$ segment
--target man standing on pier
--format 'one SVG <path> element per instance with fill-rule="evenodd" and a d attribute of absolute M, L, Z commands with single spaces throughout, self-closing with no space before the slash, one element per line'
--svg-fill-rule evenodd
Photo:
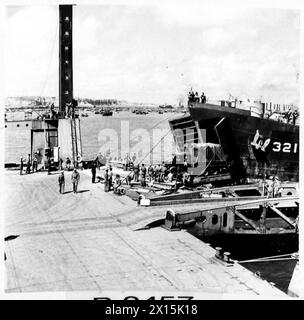
<path fill-rule="evenodd" d="M 66 168 L 69 172 L 70 169 L 71 161 L 68 156 L 66 159 Z"/>
<path fill-rule="evenodd" d="M 23 158 L 21 155 L 20 162 L 20 175 L 22 175 L 23 171 L 23 166 L 24 166 L 23 162 Z"/>
<path fill-rule="evenodd" d="M 47 171 L 49 176 L 50 174 L 51 176 L 51 160 L 49 156 L 47 160 L 47 164 L 48 168 L 47 166 L 48 171 Z"/>
<path fill-rule="evenodd" d="M 152 164 L 150 164 L 148 168 L 149 183 L 150 182 L 152 182 L 154 174 L 154 169 Z"/>
<path fill-rule="evenodd" d="M 76 193 L 77 193 L 78 185 L 80 179 L 80 175 L 76 168 L 75 168 L 72 174 L 71 178 L 73 186 L 73 192 Z"/>
<path fill-rule="evenodd" d="M 113 189 L 112 188 L 113 180 L 113 171 L 111 166 L 110 165 L 109 178 L 108 177 L 109 185 L 109 190 Z"/>
<path fill-rule="evenodd" d="M 165 163 L 163 160 L 160 172 L 160 182 L 164 182 L 165 181 L 165 177 L 166 175 L 167 169 L 165 165 Z"/>
<path fill-rule="evenodd" d="M 26 173 L 29 174 L 30 173 L 31 163 L 30 154 L 28 154 L 27 162 Z"/>
<path fill-rule="evenodd" d="M 33 158 L 33 163 L 32 168 L 33 172 L 37 172 L 38 167 L 38 163 L 37 154 L 36 151 Z"/>
<path fill-rule="evenodd" d="M 64 194 L 65 180 L 64 173 L 62 170 L 58 178 L 59 188 L 59 192 L 60 194 Z"/>
<path fill-rule="evenodd" d="M 91 167 L 92 179 L 92 183 L 95 183 L 96 173 L 96 165 L 94 161 Z"/>
<path fill-rule="evenodd" d="M 105 170 L 104 179 L 104 191 L 107 192 L 109 191 L 109 178 L 108 169 Z"/>
<path fill-rule="evenodd" d="M 138 182 L 139 178 L 139 169 L 140 171 L 138 163 L 134 168 L 134 181 L 137 182 Z"/>
<path fill-rule="evenodd" d="M 144 187 L 146 186 L 146 174 L 147 170 L 144 164 L 142 164 L 141 173 L 141 186 Z"/>
<path fill-rule="evenodd" d="M 63 159 L 61 158 L 59 158 L 59 170 L 63 170 Z"/>

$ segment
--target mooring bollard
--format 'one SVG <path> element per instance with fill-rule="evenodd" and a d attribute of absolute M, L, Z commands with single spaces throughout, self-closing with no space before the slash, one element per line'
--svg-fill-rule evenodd
<path fill-rule="evenodd" d="M 216 249 L 216 253 L 215 256 L 220 259 L 222 258 L 221 254 L 222 256 L 222 249 L 223 248 L 219 247 L 214 248 Z"/>
<path fill-rule="evenodd" d="M 224 261 L 228 263 L 230 263 L 230 252 L 224 252 Z"/>

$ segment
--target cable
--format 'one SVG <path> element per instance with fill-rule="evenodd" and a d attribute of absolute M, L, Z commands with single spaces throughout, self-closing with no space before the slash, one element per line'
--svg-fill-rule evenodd
<path fill-rule="evenodd" d="M 158 143 L 154 145 L 146 155 L 143 159 L 142 157 L 142 160 L 138 162 L 138 167 L 147 157 L 148 156 L 149 156 L 156 146 L 171 132 L 171 128 L 158 142 Z M 125 180 L 127 179 L 131 172 L 130 171 L 124 179 Z"/>
<path fill-rule="evenodd" d="M 284 260 L 297 259 L 294 255 L 294 253 L 290 253 L 292 254 L 286 254 L 271 256 L 254 259 L 249 260 L 237 261 L 240 263 L 245 263 L 260 262 L 275 261 Z"/>

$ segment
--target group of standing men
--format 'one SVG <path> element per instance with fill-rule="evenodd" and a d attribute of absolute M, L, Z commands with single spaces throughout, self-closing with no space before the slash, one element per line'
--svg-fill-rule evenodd
<path fill-rule="evenodd" d="M 153 181 L 158 182 L 163 182 L 167 181 L 168 176 L 171 183 L 172 181 L 172 173 L 168 169 L 163 161 L 162 164 L 154 165 L 154 166 L 151 164 L 146 168 L 144 164 L 141 165 L 141 167 L 138 165 L 134 166 L 134 169 L 131 169 L 131 171 L 128 177 L 128 179 L 130 183 L 133 179 L 137 183 L 140 179 L 141 181 L 141 185 L 144 186 L 146 185 L 146 177 L 148 176 L 149 183 Z"/>
<path fill-rule="evenodd" d="M 38 170 L 38 154 L 36 151 L 32 159 L 30 154 L 28 154 L 27 159 L 24 159 L 21 155 L 20 162 L 20 175 L 24 174 L 23 173 L 24 167 L 26 168 L 25 174 L 30 174 L 32 168 L 32 172 L 37 172 Z"/>
<path fill-rule="evenodd" d="M 195 94 L 192 89 L 191 89 L 189 93 L 188 94 L 188 102 L 201 103 L 206 103 L 206 97 L 204 93 L 203 91 L 200 97 L 198 93 L 199 92 L 195 92 Z"/>
<path fill-rule="evenodd" d="M 77 193 L 78 191 L 78 186 L 80 179 L 80 175 L 76 168 L 75 167 L 72 173 L 71 178 L 71 179 L 73 186 L 73 193 Z M 65 180 L 64 171 L 61 171 L 59 177 L 58 176 L 59 192 L 60 194 L 64 194 L 65 184 Z"/>
<path fill-rule="evenodd" d="M 105 170 L 104 177 L 104 188 L 105 192 L 108 192 L 112 190 L 115 192 L 117 192 L 119 187 L 121 186 L 122 182 L 120 175 L 116 174 L 115 179 L 113 177 L 113 170 L 111 166 Z M 92 179 L 92 183 L 95 183 L 96 177 L 97 161 L 94 161 L 91 166 Z"/>

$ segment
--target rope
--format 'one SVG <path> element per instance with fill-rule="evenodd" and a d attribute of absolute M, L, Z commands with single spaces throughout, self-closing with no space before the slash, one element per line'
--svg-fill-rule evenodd
<path fill-rule="evenodd" d="M 154 145 L 141 161 L 138 162 L 138 167 L 147 157 L 148 156 L 149 156 L 156 146 L 171 132 L 171 128 L 158 142 L 158 143 Z M 127 179 L 131 172 L 129 172 L 125 178 L 122 180 L 127 180 Z"/>
<path fill-rule="evenodd" d="M 293 254 L 287 254 L 271 256 L 254 259 L 248 260 L 237 261 L 240 263 L 246 263 L 259 262 L 276 261 L 288 260 L 297 259 L 295 255 L 295 253 L 291 253 Z"/>
<path fill-rule="evenodd" d="M 298 260 L 294 257 L 288 257 L 290 258 L 285 258 L 269 259 L 261 259 L 242 261 L 237 261 L 240 263 L 247 263 L 262 262 L 278 261 L 294 260 Z"/>
<path fill-rule="evenodd" d="M 145 160 L 147 156 L 149 156 L 158 144 L 171 132 L 171 128 L 159 141 L 158 143 L 154 145 L 146 155 L 138 164 L 140 164 L 144 161 L 142 160 Z"/>
<path fill-rule="evenodd" d="M 215 153 L 214 153 L 211 159 L 204 170 L 200 175 L 200 176 L 204 175 L 208 168 L 211 164 L 215 157 Z"/>

